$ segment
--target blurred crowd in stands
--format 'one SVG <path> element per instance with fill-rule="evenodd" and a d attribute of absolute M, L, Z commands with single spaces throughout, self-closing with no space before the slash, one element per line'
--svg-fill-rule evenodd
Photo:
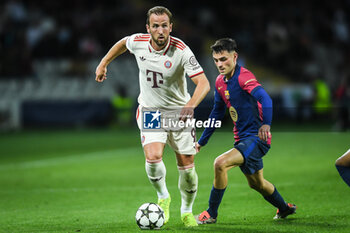
<path fill-rule="evenodd" d="M 233 37 L 238 43 L 239 52 L 255 63 L 271 69 L 288 78 L 290 82 L 312 83 L 316 80 L 321 80 L 327 85 L 334 100 L 346 104 L 348 97 L 350 69 L 350 0 L 315 1 L 304 1 L 300 0 L 288 1 L 269 0 L 265 1 L 254 0 L 190 1 L 181 0 L 155 1 L 130 0 L 96 1 L 72 0 L 68 1 L 16 0 L 5 0 L 0 2 L 0 79 L 36 77 L 36 71 L 33 67 L 33 61 L 63 59 L 69 60 L 74 65 L 70 72 L 76 75 L 87 75 L 83 64 L 90 59 L 100 59 L 117 40 L 136 32 L 145 32 L 145 23 L 147 10 L 156 5 L 164 5 L 172 11 L 174 19 L 173 35 L 182 39 L 189 45 L 199 59 L 210 55 L 210 45 L 217 39 L 223 37 Z"/>

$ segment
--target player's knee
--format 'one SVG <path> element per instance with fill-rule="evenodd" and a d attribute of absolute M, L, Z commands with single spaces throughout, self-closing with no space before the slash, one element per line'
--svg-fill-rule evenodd
<path fill-rule="evenodd" d="M 341 158 L 343 157 L 341 157 L 337 159 L 335 163 L 336 166 L 347 166 L 346 162 Z"/>
<path fill-rule="evenodd" d="M 162 153 L 154 152 L 150 153 L 147 153 L 146 156 L 146 160 L 149 161 L 157 161 L 162 159 Z"/>
<path fill-rule="evenodd" d="M 338 166 L 350 167 L 350 148 L 348 151 L 336 160 L 335 165 Z"/>
<path fill-rule="evenodd" d="M 335 166 L 341 166 L 341 162 L 339 158 L 335 161 Z"/>
<path fill-rule="evenodd" d="M 225 161 L 223 159 L 217 158 L 216 158 L 214 162 L 214 167 L 216 172 L 220 172 L 224 171 L 224 170 L 226 166 Z"/>

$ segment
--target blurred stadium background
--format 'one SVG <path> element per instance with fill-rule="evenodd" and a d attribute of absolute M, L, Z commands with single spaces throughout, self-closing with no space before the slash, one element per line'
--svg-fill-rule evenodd
<path fill-rule="evenodd" d="M 197 1 L 172 0 L 162 1 L 124 0 L 104 1 L 72 0 L 68 1 L 2 0 L 0 4 L 0 232 L 137 232 L 134 215 L 141 202 L 154 201 L 155 194 L 145 175 L 143 154 L 134 117 L 139 90 L 137 65 L 133 56 L 127 52 L 111 63 L 108 69 L 108 78 L 103 84 L 95 82 L 95 69 L 99 61 L 116 41 L 135 32 L 145 32 L 146 11 L 156 5 L 165 5 L 174 15 L 173 35 L 182 39 L 193 50 L 204 69 L 213 89 L 217 71 L 211 58 L 210 47 L 220 37 L 232 37 L 238 42 L 239 62 L 253 72 L 274 100 L 273 147 L 264 161 L 266 177 L 275 184 L 287 200 L 295 202 L 299 206 L 298 213 L 288 221 L 274 223 L 271 219 L 275 210 L 249 189 L 239 170 L 230 172 L 230 186 L 220 210 L 223 215 L 218 225 L 201 227 L 198 231 L 223 232 L 349 232 L 349 189 L 341 179 L 334 166 L 334 161 L 349 148 L 350 68 L 350 0 L 312 1 L 245 0 Z M 232 146 L 232 123 L 228 115 L 223 125 L 195 160 L 200 181 L 199 190 L 194 209 L 195 214 L 206 208 L 213 175 L 212 163 L 217 155 Z M 170 232 L 193 232 L 195 229 L 184 229 L 178 215 L 180 196 L 177 190 L 177 168 L 172 151 L 166 146 L 164 159 L 167 166 L 167 183 L 173 199 L 172 220 L 164 229 Z M 213 94 L 212 90 L 195 113 L 197 118 L 206 118 L 212 108 Z M 188 81 L 191 94 L 195 85 Z M 239 200 L 233 204 L 228 200 Z"/>
<path fill-rule="evenodd" d="M 274 122 L 303 123 L 310 123 L 318 119 L 326 123 L 327 130 L 344 131 L 349 129 L 350 23 L 350 0 L 320 1 L 232 1 L 224 0 L 219 2 L 183 1 L 144 1 L 140 0 L 94 1 L 73 0 L 69 1 L 37 1 L 5 0 L 0 2 L 0 131 L 4 132 L 41 127 L 76 127 L 134 125 L 133 109 L 136 105 L 136 99 L 139 92 L 138 79 L 138 70 L 133 56 L 128 53 L 124 54 L 109 66 L 107 83 L 99 84 L 94 81 L 94 71 L 99 61 L 114 43 L 125 36 L 138 32 L 145 32 L 145 22 L 147 9 L 156 5 L 163 5 L 169 8 L 174 16 L 174 27 L 172 35 L 180 38 L 191 47 L 204 69 L 213 87 L 217 71 L 212 61 L 209 46 L 217 39 L 223 37 L 232 37 L 238 42 L 239 52 L 239 63 L 253 71 L 274 100 Z M 208 106 L 212 105 L 213 94 L 210 93 L 198 111 L 208 114 Z M 192 83 L 189 88 L 194 89 Z"/>

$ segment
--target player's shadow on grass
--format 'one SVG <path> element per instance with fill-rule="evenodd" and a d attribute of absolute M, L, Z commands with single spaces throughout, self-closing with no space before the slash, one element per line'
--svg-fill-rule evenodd
<path fill-rule="evenodd" d="M 192 228 L 184 228 L 186 227 L 178 228 L 162 228 L 162 231 L 168 231 L 166 230 L 173 232 L 173 231 L 178 232 L 208 232 L 213 233 L 213 232 L 217 233 L 224 232 L 230 232 L 249 233 L 253 233 L 251 232 L 258 233 L 266 233 L 266 230 L 264 230 L 253 228 L 245 228 L 244 226 L 240 225 L 224 223 L 220 224 L 202 225 Z"/>
<path fill-rule="evenodd" d="M 346 220 L 342 222 L 341 221 L 340 219 L 347 219 L 347 217 L 343 215 L 332 215 L 328 216 L 314 216 L 299 218 L 295 217 L 293 218 L 289 218 L 281 220 L 273 221 L 275 225 L 285 225 L 292 226 L 309 227 L 313 229 L 316 227 L 320 229 L 328 230 L 329 231 L 333 230 L 346 229 L 350 229 L 350 223 Z"/>
<path fill-rule="evenodd" d="M 201 225 L 197 227 L 193 228 L 166 226 L 161 231 L 178 232 L 213 232 L 218 233 L 222 232 L 257 233 L 284 232 L 333 232 L 331 231 L 340 232 L 348 232 L 347 229 L 350 229 L 350 223 L 346 222 L 349 216 L 339 215 L 331 215 L 329 216 L 290 216 L 289 218 L 277 220 L 272 220 L 272 219 L 265 221 L 260 220 L 255 222 L 240 222 L 242 221 L 223 222 L 207 225 Z"/>

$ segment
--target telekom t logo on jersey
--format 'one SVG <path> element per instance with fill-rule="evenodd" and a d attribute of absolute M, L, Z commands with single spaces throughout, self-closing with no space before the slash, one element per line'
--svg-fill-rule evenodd
<path fill-rule="evenodd" d="M 147 81 L 153 82 L 153 84 L 152 88 L 161 88 L 157 85 L 159 84 L 163 84 L 163 77 L 162 73 L 150 70 L 147 69 L 146 72 L 147 77 Z M 150 76 L 147 74 L 151 73 L 151 75 Z"/>

